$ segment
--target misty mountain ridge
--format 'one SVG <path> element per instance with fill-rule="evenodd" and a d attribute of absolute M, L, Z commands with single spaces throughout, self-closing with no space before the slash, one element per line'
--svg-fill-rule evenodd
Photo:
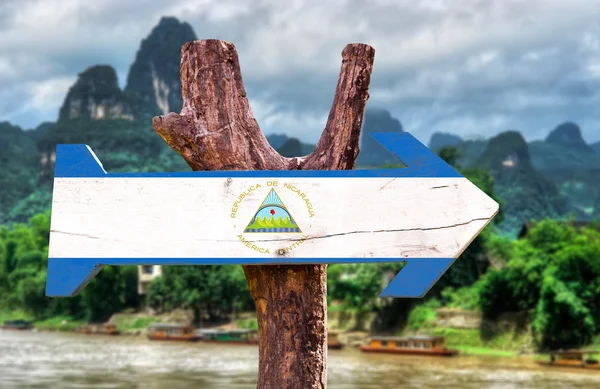
<path fill-rule="evenodd" d="M 565 122 L 553 129 L 544 140 L 538 140 L 527 143 L 517 131 L 504 132 L 489 140 L 469 141 L 464 140 L 457 143 L 439 142 L 440 136 L 433 135 L 437 143 L 428 145 L 434 150 L 443 147 L 455 147 L 462 153 L 458 164 L 465 167 L 479 167 L 490 168 L 500 197 L 506 202 L 504 209 L 507 216 L 504 224 L 512 229 L 525 219 L 540 219 L 545 216 L 558 218 L 573 217 L 578 220 L 596 220 L 600 215 L 600 154 L 594 149 L 594 145 L 588 145 L 584 140 L 578 125 L 571 122 Z"/>

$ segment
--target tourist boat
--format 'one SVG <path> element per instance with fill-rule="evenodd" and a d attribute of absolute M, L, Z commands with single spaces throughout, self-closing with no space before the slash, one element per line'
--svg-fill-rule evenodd
<path fill-rule="evenodd" d="M 557 350 L 549 353 L 549 360 L 540 360 L 536 361 L 538 364 L 546 366 L 571 367 L 592 369 L 596 369 L 600 370 L 600 364 L 598 358 L 593 357 L 600 354 L 600 350 Z"/>
<path fill-rule="evenodd" d="M 197 333 L 195 327 L 190 325 L 172 324 L 154 324 L 149 327 L 147 336 L 149 340 L 179 341 L 197 341 L 201 339 L 201 335 Z"/>
<path fill-rule="evenodd" d="M 119 335 L 120 333 L 115 324 L 89 324 L 87 325 L 83 325 L 76 328 L 75 331 L 84 334 L 110 335 Z"/>
<path fill-rule="evenodd" d="M 409 337 L 373 337 L 368 345 L 364 345 L 360 346 L 360 350 L 364 352 L 386 353 L 432 356 L 454 356 L 459 354 L 458 350 L 453 350 L 445 348 L 445 338 L 438 336 L 413 336 Z"/>
<path fill-rule="evenodd" d="M 201 330 L 202 341 L 207 342 L 231 343 L 238 344 L 258 344 L 258 332 L 254 330 L 243 329 L 229 330 L 217 330 L 212 329 L 208 330 Z"/>
<path fill-rule="evenodd" d="M 344 345 L 344 344 L 340 342 L 339 338 L 339 334 L 336 332 L 328 332 L 328 349 L 342 349 Z"/>
<path fill-rule="evenodd" d="M 28 330 L 33 329 L 33 326 L 31 322 L 20 319 L 16 319 L 18 320 L 8 320 L 4 322 L 1 328 L 3 329 L 12 330 Z"/>

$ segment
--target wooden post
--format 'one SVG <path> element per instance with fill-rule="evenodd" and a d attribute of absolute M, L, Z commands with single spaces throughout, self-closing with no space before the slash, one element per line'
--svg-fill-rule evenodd
<path fill-rule="evenodd" d="M 153 118 L 152 125 L 157 133 L 196 170 L 338 170 L 353 169 L 359 150 L 359 139 L 374 57 L 374 48 L 363 44 L 348 44 L 342 52 L 342 65 L 334 99 L 324 131 L 313 153 L 303 158 L 284 158 L 270 146 L 253 115 L 244 87 L 237 53 L 233 44 L 218 40 L 201 40 L 187 43 L 182 47 L 181 75 L 183 106 L 180 114 L 171 113 Z M 259 362 L 258 389 L 298 389 L 327 388 L 327 336 L 326 265 L 245 265 L 244 270 L 250 290 L 256 305 L 259 329 Z"/>

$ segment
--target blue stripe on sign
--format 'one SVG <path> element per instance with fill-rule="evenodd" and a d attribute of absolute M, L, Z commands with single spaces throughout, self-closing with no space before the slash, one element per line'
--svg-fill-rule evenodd
<path fill-rule="evenodd" d="M 285 177 L 314 178 L 324 178 L 328 177 L 347 178 L 404 177 L 410 178 L 429 177 L 462 177 L 459 173 L 441 159 L 433 152 L 407 132 L 394 132 L 392 133 L 371 133 L 371 136 L 394 154 L 408 166 L 404 168 L 376 169 L 354 170 L 284 170 L 270 171 L 266 170 L 246 171 L 212 171 L 178 172 L 115 173 L 106 173 L 94 155 L 86 145 L 77 144 L 71 145 L 62 144 L 57 146 L 56 152 L 55 177 L 94 177 L 117 178 L 180 178 L 184 177 L 197 178 L 219 177 L 228 178 L 281 178 Z"/>
<path fill-rule="evenodd" d="M 250 258 L 108 258 L 49 258 L 46 289 L 46 295 L 51 297 L 66 296 L 74 296 L 101 270 L 104 265 L 231 265 L 306 264 L 363 263 L 407 262 L 404 267 L 386 288 L 380 297 L 393 297 L 416 298 L 423 297 L 452 264 L 456 260 L 452 258 L 411 258 L 405 259 L 379 258 Z"/>

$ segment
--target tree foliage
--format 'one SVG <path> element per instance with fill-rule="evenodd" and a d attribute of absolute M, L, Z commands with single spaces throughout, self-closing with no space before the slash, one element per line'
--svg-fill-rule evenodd
<path fill-rule="evenodd" d="M 330 300 L 338 300 L 342 302 L 344 307 L 361 313 L 371 311 L 376 308 L 377 299 L 382 290 L 384 270 L 380 265 L 364 263 L 365 264 L 346 264 L 332 265 L 328 266 L 328 297 Z"/>
<path fill-rule="evenodd" d="M 151 307 L 160 310 L 168 310 L 176 308 L 193 309 L 197 320 L 205 317 L 210 320 L 223 318 L 235 311 L 253 309 L 253 302 L 249 292 L 247 283 L 241 266 L 171 266 L 164 269 L 163 276 L 156 279 L 151 282 L 148 295 L 148 302 Z"/>
<path fill-rule="evenodd" d="M 575 347 L 588 344 L 594 335 L 600 332 L 600 233 L 590 228 L 579 231 L 567 223 L 544 220 L 531 229 L 526 237 L 512 243 L 509 260 L 505 267 L 488 272 L 483 278 L 479 290 L 482 311 L 489 316 L 496 316 L 503 312 L 528 311 L 533 317 L 532 329 L 541 348 L 556 348 Z"/>
<path fill-rule="evenodd" d="M 135 267 L 107 267 L 76 297 L 56 299 L 47 298 L 45 294 L 50 222 L 50 212 L 32 216 L 28 224 L 15 224 L 12 228 L 0 227 L 0 308 L 20 309 L 35 317 L 40 318 L 55 315 L 66 315 L 93 321 L 107 319 L 111 314 L 129 306 L 137 306 L 137 271 Z"/>

